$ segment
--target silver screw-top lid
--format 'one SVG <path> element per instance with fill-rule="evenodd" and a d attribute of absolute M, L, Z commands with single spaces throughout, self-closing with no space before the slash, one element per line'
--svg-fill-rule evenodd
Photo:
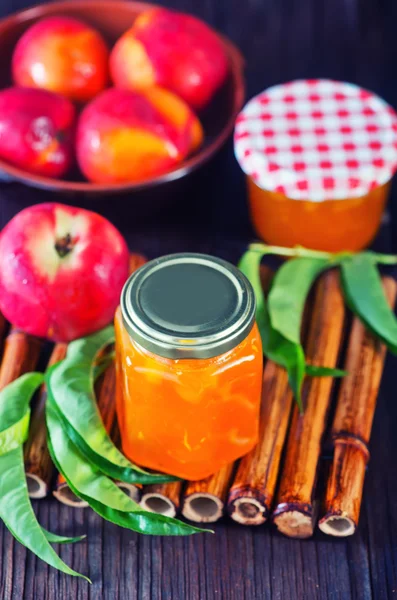
<path fill-rule="evenodd" d="M 223 260 L 204 254 L 182 253 L 165 256 L 145 264 L 130 277 L 124 286 L 121 297 L 121 308 L 124 325 L 133 339 L 146 349 L 160 356 L 175 359 L 187 358 L 191 359 L 208 358 L 220 355 L 234 348 L 248 335 L 254 323 L 255 317 L 255 299 L 252 287 L 246 277 L 233 265 Z"/>

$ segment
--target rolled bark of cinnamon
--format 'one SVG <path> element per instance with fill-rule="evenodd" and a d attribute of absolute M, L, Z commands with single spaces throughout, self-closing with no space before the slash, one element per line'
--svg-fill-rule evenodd
<path fill-rule="evenodd" d="M 130 274 L 134 273 L 137 269 L 144 265 L 147 261 L 147 259 L 144 255 L 137 253 L 131 253 L 130 255 L 129 266 L 129 270 Z"/>
<path fill-rule="evenodd" d="M 0 390 L 19 377 L 24 374 L 35 369 L 37 365 L 42 345 L 41 340 L 25 333 L 14 327 L 12 327 L 5 341 L 4 350 L 0 370 Z M 34 477 L 34 481 L 28 481 L 28 489 L 30 484 L 33 484 L 34 492 L 39 495 L 35 497 L 42 497 L 43 492 L 41 482 Z M 4 331 L 6 326 L 4 318 L 1 314 L 0 323 L 0 330 Z"/>
<path fill-rule="evenodd" d="M 83 508 L 88 507 L 88 503 L 77 496 L 70 488 L 64 477 L 59 473 L 57 477 L 56 485 L 53 491 L 53 496 L 59 501 L 63 504 L 76 508 Z"/>
<path fill-rule="evenodd" d="M 334 448 L 334 457 L 328 477 L 323 516 L 319 522 L 319 527 L 325 534 L 341 537 L 352 535 L 357 528 L 360 511 L 366 466 L 369 456 L 368 446 L 380 383 L 386 355 L 386 347 L 369 332 L 358 318 L 354 318 L 350 335 L 345 367 L 348 373 L 342 382 L 338 397 L 337 406 L 332 428 L 332 436 Z M 397 285 L 394 279 L 384 276 L 383 285 L 390 306 L 394 308 L 397 292 Z"/>
<path fill-rule="evenodd" d="M 148 485 L 143 488 L 140 504 L 146 510 L 174 518 L 178 513 L 180 509 L 180 498 L 183 485 L 183 481 L 169 483 Z"/>
<path fill-rule="evenodd" d="M 106 430 L 116 446 L 120 447 L 120 439 L 117 421 L 115 405 L 115 395 L 116 383 L 115 366 L 113 362 L 107 369 L 97 383 L 96 388 L 96 392 L 98 407 Z M 53 495 L 61 502 L 70 506 L 79 507 L 85 507 L 89 504 L 82 500 L 72 492 L 62 474 L 58 474 L 56 485 Z M 129 261 L 129 272 L 131 274 L 141 266 L 147 262 L 146 257 L 138 253 L 131 253 Z M 139 496 L 139 491 L 137 487 L 131 484 L 123 482 L 116 482 L 117 485 L 134 500 L 138 502 Z"/>
<path fill-rule="evenodd" d="M 293 397 L 289 384 L 286 370 L 271 361 L 267 361 L 264 370 L 260 427 L 258 443 L 253 450 L 241 459 L 232 485 L 229 492 L 227 507 L 228 514 L 237 522 L 246 525 L 259 525 L 265 522 L 270 515 L 278 474 L 282 450 L 284 445 L 289 421 Z"/>
<path fill-rule="evenodd" d="M 23 374 L 34 370 L 38 362 L 42 344 L 41 340 L 12 327 L 5 341 L 4 350 L 0 370 L 0 390 Z"/>
<path fill-rule="evenodd" d="M 40 392 L 39 397 L 33 408 L 30 424 L 28 439 L 24 448 L 24 455 L 25 467 L 29 496 L 37 499 L 45 497 L 48 493 L 54 472 L 54 467 L 47 446 L 47 438 L 45 418 L 45 406 L 47 398 L 47 393 L 46 386 L 42 385 Z M 48 364 L 49 367 L 62 360 L 66 356 L 67 348 L 67 344 L 59 343 L 55 345 Z"/>
<path fill-rule="evenodd" d="M 57 475 L 54 491 L 53 489 L 53 495 L 57 500 L 63 504 L 76 508 L 83 508 L 88 507 L 88 503 L 77 496 L 70 488 L 66 480 L 60 472 Z M 67 349 L 66 347 L 65 356 L 66 356 Z M 55 351 L 58 345 L 57 345 L 54 350 Z"/>
<path fill-rule="evenodd" d="M 187 482 L 182 499 L 182 513 L 187 519 L 197 522 L 215 522 L 221 518 L 224 512 L 230 485 L 235 469 L 235 463 L 230 463 L 224 467 L 218 472 L 207 478 L 199 481 Z M 260 273 L 261 281 L 264 292 L 268 291 L 273 273 L 267 266 L 263 265 L 260 268 Z"/>
<path fill-rule="evenodd" d="M 3 344 L 8 325 L 6 320 L 2 313 L 0 313 L 0 352 L 1 352 L 3 348 Z"/>
<path fill-rule="evenodd" d="M 273 519 L 278 529 L 287 536 L 298 538 L 306 538 L 313 535 L 316 506 L 314 498 L 321 444 L 328 414 L 333 380 L 331 377 L 308 377 L 303 384 L 303 399 L 304 413 L 300 414 L 296 405 L 294 409 L 284 464 Z M 315 365 L 332 367 L 336 365 L 342 338 L 345 310 L 337 272 L 333 270 L 322 276 L 316 288 L 313 311 L 310 322 L 306 352 L 308 362 Z"/>
<path fill-rule="evenodd" d="M 258 443 L 253 450 L 240 460 L 233 483 L 230 489 L 227 504 L 227 510 L 232 519 L 243 525 L 259 525 L 264 523 L 270 515 L 278 476 L 282 451 L 285 443 L 291 412 L 293 400 L 293 395 L 289 385 L 287 373 L 285 369 L 268 360 L 264 368 L 260 424 Z M 266 267 L 261 266 L 261 278 L 264 291 L 268 289 L 272 273 Z"/>
<path fill-rule="evenodd" d="M 116 411 L 115 395 L 116 383 L 116 372 L 115 363 L 112 362 L 98 381 L 98 390 L 97 397 L 98 407 L 105 427 L 114 444 L 120 449 L 121 443 Z M 128 495 L 135 501 L 139 500 L 140 491 L 137 486 L 126 482 L 116 481 L 115 483 Z"/>
<path fill-rule="evenodd" d="M 200 523 L 217 522 L 223 515 L 230 483 L 234 469 L 234 463 L 230 463 L 211 476 L 203 480 L 187 482 L 183 495 L 182 504 L 182 515 L 189 520 Z"/>
<path fill-rule="evenodd" d="M 96 386 L 98 408 L 100 413 L 106 430 L 115 445 L 119 447 L 119 440 L 120 440 L 117 421 L 115 402 L 115 365 L 113 361 L 99 379 Z M 58 474 L 56 488 L 53 494 L 59 501 L 70 506 L 79 507 L 85 507 L 89 504 L 77 497 L 69 487 L 66 481 L 62 475 Z M 117 485 L 135 501 L 139 501 L 139 491 L 137 487 L 131 484 L 123 482 L 116 482 Z"/>

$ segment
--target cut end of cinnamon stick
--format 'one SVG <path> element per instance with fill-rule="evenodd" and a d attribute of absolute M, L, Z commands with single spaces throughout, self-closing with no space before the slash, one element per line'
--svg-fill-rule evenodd
<path fill-rule="evenodd" d="M 185 498 L 182 511 L 182 515 L 187 519 L 194 522 L 203 523 L 210 523 L 215 522 L 223 516 L 223 512 L 224 504 L 221 499 L 211 494 L 197 492 L 199 493 L 194 493 Z"/>
<path fill-rule="evenodd" d="M 119 480 L 116 484 L 123 492 L 133 500 L 136 502 L 139 502 L 139 498 L 140 494 L 139 490 L 135 485 L 124 482 L 119 482 Z"/>
<path fill-rule="evenodd" d="M 303 539 L 311 537 L 314 531 L 314 520 L 313 516 L 302 510 L 297 507 L 285 508 L 279 512 L 276 511 L 273 516 L 273 520 L 278 530 L 285 535 L 289 537 Z"/>
<path fill-rule="evenodd" d="M 29 497 L 33 499 L 41 499 L 47 496 L 48 492 L 48 485 L 43 479 L 38 476 L 34 474 L 26 473 L 27 484 Z"/>
<path fill-rule="evenodd" d="M 158 493 L 152 492 L 143 494 L 140 504 L 142 508 L 148 511 L 170 517 L 175 517 L 177 513 L 176 508 L 174 504 L 170 499 L 163 495 Z"/>
<path fill-rule="evenodd" d="M 331 515 L 327 515 L 320 520 L 319 525 L 320 530 L 325 534 L 337 537 L 345 537 L 350 536 L 354 534 L 356 529 L 356 525 L 352 519 L 345 515 Z"/>
<path fill-rule="evenodd" d="M 268 516 L 266 508 L 257 498 L 243 496 L 231 501 L 228 506 L 228 513 L 233 520 L 243 525 L 260 525 L 266 522 Z"/>
<path fill-rule="evenodd" d="M 66 505 L 76 508 L 83 508 L 88 506 L 88 503 L 77 496 L 74 493 L 69 487 L 66 482 L 59 484 L 56 490 L 52 491 L 54 496 L 57 500 Z"/>

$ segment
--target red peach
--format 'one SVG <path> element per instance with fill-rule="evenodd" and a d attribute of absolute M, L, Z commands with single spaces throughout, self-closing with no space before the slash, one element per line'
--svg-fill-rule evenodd
<path fill-rule="evenodd" d="M 174 167 L 201 144 L 203 136 L 202 128 L 198 119 L 184 101 L 168 91 L 158 87 L 152 87 L 140 92 L 113 88 L 104 92 L 95 99 L 83 110 L 78 123 L 76 141 L 77 159 L 83 173 L 91 181 L 101 183 L 134 182 L 164 173 Z"/>
<path fill-rule="evenodd" d="M 71 102 L 67 99 L 45 90 L 13 87 L 0 91 L 0 157 L 6 161 L 29 172 L 50 177 L 60 177 L 65 174 L 71 164 L 73 157 L 73 130 L 75 118 L 75 109 Z"/>
<path fill-rule="evenodd" d="M 68 17 L 55 16 L 42 19 L 30 27 L 22 36 L 16 45 L 12 60 L 12 71 L 14 82 L 18 85 L 32 87 L 44 88 L 61 94 L 72 100 L 83 102 L 88 101 L 105 88 L 108 81 L 108 49 L 102 37 L 95 29 L 76 19 Z"/>
<path fill-rule="evenodd" d="M 222 44 L 217 35 L 204 23 L 195 17 L 166 9 L 154 8 L 144 13 L 137 18 L 132 28 L 125 33 L 117 42 L 110 56 L 110 70 L 113 81 L 117 87 L 129 89 L 138 89 L 155 84 L 168 88 L 184 99 L 193 108 L 200 109 L 207 105 L 215 93 L 225 80 L 228 69 L 228 61 Z"/>
<path fill-rule="evenodd" d="M 55 203 L 44 203 L 27 208 L 16 215 L 5 227 L 0 235 L 0 310 L 11 323 L 30 334 L 56 341 L 67 341 L 87 335 L 111 323 L 129 270 L 129 254 L 125 240 L 114 226 L 103 217 L 91 211 Z"/>

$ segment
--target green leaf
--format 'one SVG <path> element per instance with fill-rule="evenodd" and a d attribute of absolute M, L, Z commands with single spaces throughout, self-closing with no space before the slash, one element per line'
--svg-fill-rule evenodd
<path fill-rule="evenodd" d="M 18 541 L 50 565 L 63 572 L 70 575 L 82 577 L 88 581 L 90 580 L 72 569 L 62 561 L 50 545 L 34 514 L 28 494 L 24 468 L 22 445 L 6 454 L 0 456 L 0 517 L 6 526 Z"/>
<path fill-rule="evenodd" d="M 290 341 L 272 327 L 264 295 L 260 278 L 260 267 L 261 261 L 266 252 L 261 252 L 248 250 L 242 257 L 238 265 L 240 269 L 246 276 L 249 280 L 254 290 L 256 301 L 256 321 L 260 332 L 264 354 L 276 363 L 286 368 L 290 385 L 292 389 L 300 410 L 302 410 L 301 391 L 303 381 L 305 374 L 305 358 L 303 349 L 301 345 Z"/>
<path fill-rule="evenodd" d="M 397 320 L 389 305 L 383 289 L 381 278 L 378 270 L 374 264 L 372 258 L 366 253 L 361 253 L 343 261 L 341 266 L 342 274 L 342 283 L 345 299 L 352 311 L 363 321 L 367 328 L 382 340 L 393 353 L 397 355 Z"/>
<path fill-rule="evenodd" d="M 61 418 L 49 395 L 47 406 L 46 415 L 48 434 L 48 444 L 52 458 L 57 468 L 63 475 L 72 491 L 79 497 L 83 499 L 99 514 L 104 518 L 116 524 L 140 533 L 155 535 L 189 535 L 205 531 L 191 526 L 172 518 L 142 510 L 138 504 L 118 488 L 113 481 L 106 476 L 96 471 L 94 466 L 83 456 L 70 438 Z"/>
<path fill-rule="evenodd" d="M 100 470 L 115 479 L 130 483 L 140 483 L 144 484 L 174 481 L 177 478 L 162 474 L 150 473 L 130 462 L 116 447 L 111 440 L 103 424 L 96 402 L 94 390 L 94 370 L 93 366 L 96 355 L 105 347 L 114 342 L 114 329 L 112 325 L 93 335 L 75 341 L 69 344 L 66 358 L 60 363 L 51 368 L 46 374 L 47 386 L 59 411 L 62 415 L 70 437 L 84 455 Z"/>
<path fill-rule="evenodd" d="M 333 253 L 309 249 L 302 246 L 289 247 L 273 246 L 261 243 L 253 243 L 249 245 L 249 251 L 262 253 L 260 254 L 271 254 L 286 257 L 296 258 L 300 257 L 331 260 L 335 264 L 339 263 L 343 258 L 354 256 L 353 252 L 342 251 L 344 252 Z M 373 262 L 388 265 L 393 265 L 397 264 L 397 255 L 377 253 L 369 250 L 362 253 L 370 256 Z"/>
<path fill-rule="evenodd" d="M 114 510 L 96 500 L 85 498 L 93 510 L 98 513 L 101 517 L 121 527 L 130 529 L 136 532 L 147 535 L 176 536 L 187 536 L 199 533 L 213 533 L 213 531 L 194 527 L 176 519 L 159 514 L 156 514 L 156 519 L 149 516 L 155 514 L 141 509 L 128 513 Z"/>
<path fill-rule="evenodd" d="M 343 377 L 348 375 L 348 372 L 344 370 L 335 368 L 327 367 L 312 365 L 306 364 L 306 374 L 313 377 L 321 377 L 325 376 L 338 377 Z"/>
<path fill-rule="evenodd" d="M 87 537 L 84 535 L 72 537 L 61 536 L 53 533 L 47 530 L 43 527 L 41 527 L 42 530 L 48 542 L 53 543 L 75 543 L 83 540 Z"/>
<path fill-rule="evenodd" d="M 30 399 L 37 388 L 43 381 L 43 373 L 31 372 L 20 377 L 8 385 L 0 391 L 0 432 L 4 432 L 22 420 L 29 408 Z"/>
<path fill-rule="evenodd" d="M 87 537 L 85 535 L 73 537 L 60 536 L 51 532 L 47 530 L 41 526 L 41 529 L 45 537 L 49 543 L 75 543 L 81 541 Z M 15 532 L 11 530 L 10 526 L 8 526 L 8 529 L 15 539 L 20 543 L 24 545 Z"/>
<path fill-rule="evenodd" d="M 263 316 L 267 311 L 266 303 L 262 287 L 260 276 L 260 267 L 262 259 L 266 252 L 256 252 L 249 250 L 247 250 L 240 259 L 238 267 L 241 271 L 249 280 L 253 288 L 256 301 L 256 321 L 262 337 L 262 331 L 267 325 L 267 319 Z"/>
<path fill-rule="evenodd" d="M 29 404 L 32 396 L 36 389 L 43 381 L 43 375 L 40 373 L 32 372 L 24 375 L 12 382 L 0 391 L 0 455 L 5 454 L 23 444 L 27 437 L 29 428 L 30 412 Z"/>
<path fill-rule="evenodd" d="M 326 269 L 331 265 L 329 259 L 307 258 L 295 258 L 286 262 L 279 268 L 274 277 L 268 299 L 268 307 L 270 319 L 273 328 L 283 335 L 283 337 L 296 344 L 300 344 L 300 337 L 303 314 L 308 294 L 316 278 Z"/>
<path fill-rule="evenodd" d="M 0 456 L 20 446 L 26 441 L 29 432 L 30 410 L 28 407 L 25 413 L 20 420 L 15 423 L 6 429 L 0 432 Z"/>

